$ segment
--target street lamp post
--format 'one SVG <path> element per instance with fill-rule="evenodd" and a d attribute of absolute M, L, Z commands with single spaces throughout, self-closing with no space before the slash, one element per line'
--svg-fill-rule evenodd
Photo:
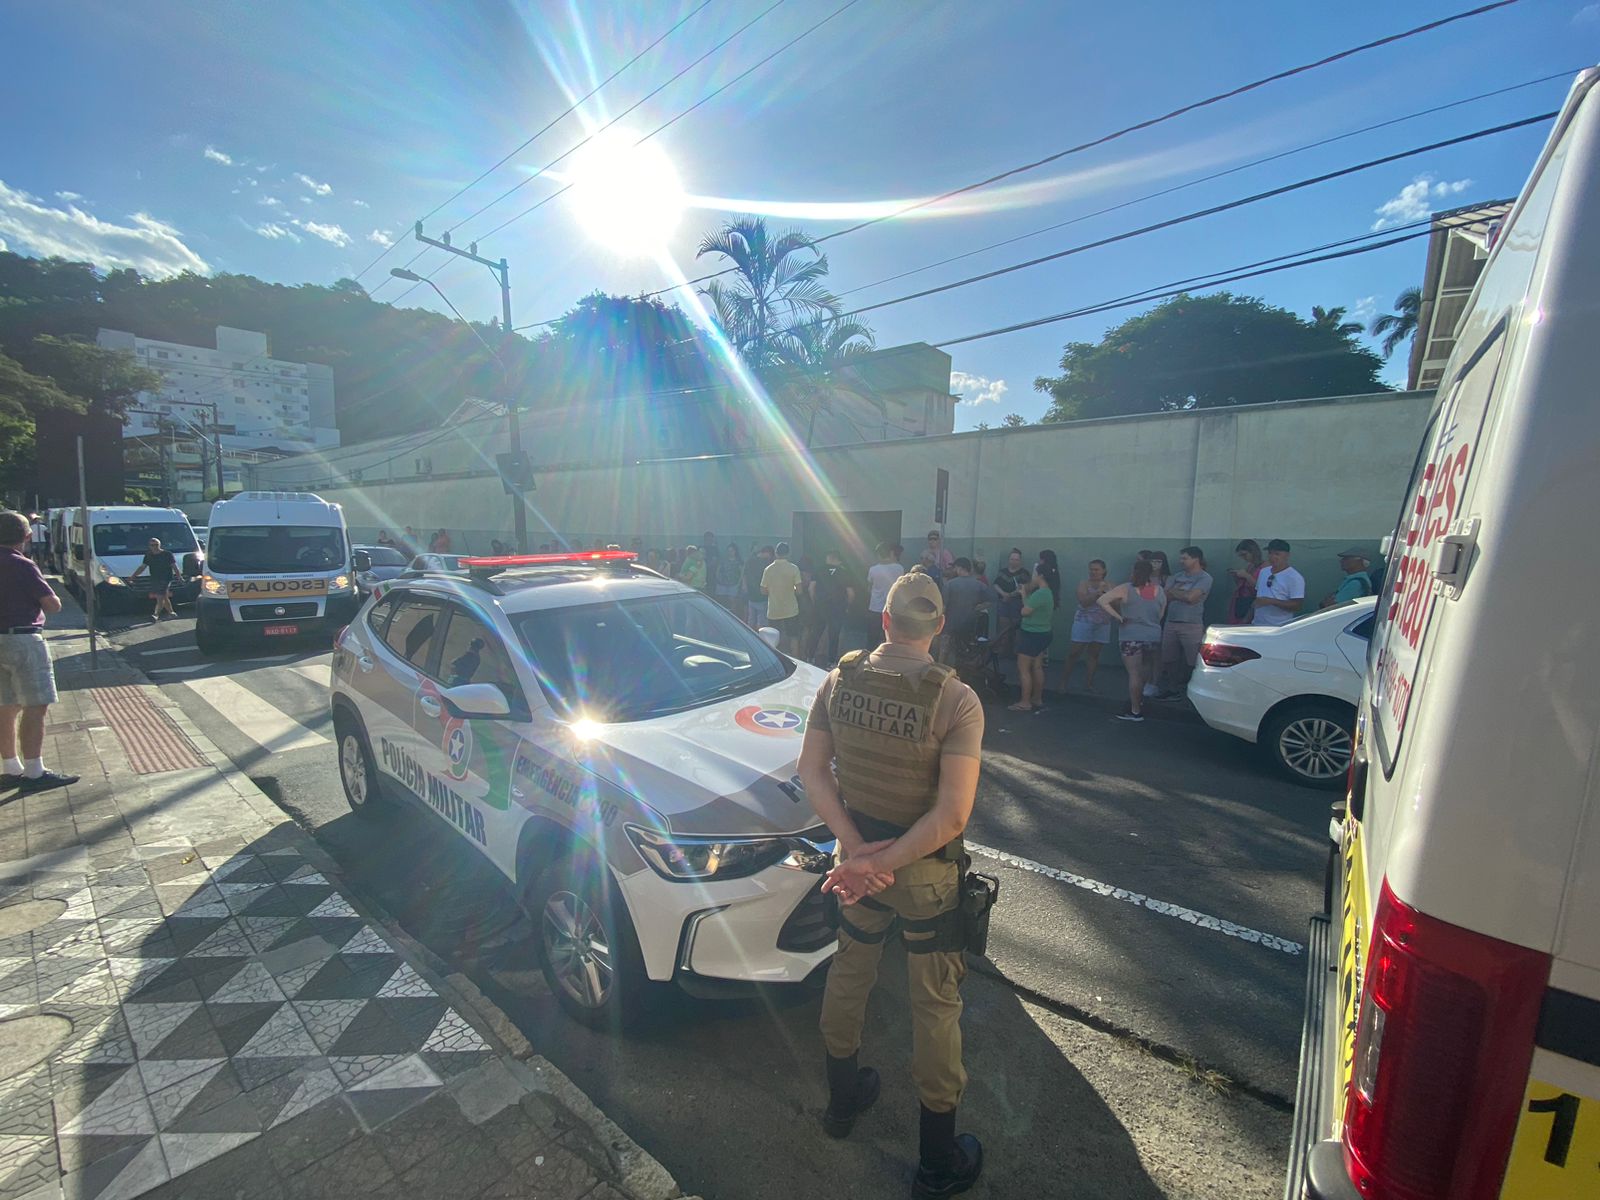
<path fill-rule="evenodd" d="M 526 553 L 528 548 L 526 514 L 523 487 L 524 470 L 518 408 L 513 392 L 509 365 L 505 356 L 484 343 L 502 369 L 503 399 L 508 414 L 508 432 L 513 479 L 508 480 L 513 499 L 514 539 L 518 553 Z M 413 229 L 417 241 L 486 266 L 495 276 L 500 288 L 502 304 L 502 346 L 509 351 L 512 337 L 512 314 L 508 263 L 506 259 L 492 260 L 478 255 L 476 242 L 465 251 L 452 245 L 448 232 L 438 239 L 425 237 L 420 220 Z M 428 284 L 463 322 L 476 332 L 444 294 L 430 279 L 403 268 L 392 268 L 390 274 L 397 278 Z"/>

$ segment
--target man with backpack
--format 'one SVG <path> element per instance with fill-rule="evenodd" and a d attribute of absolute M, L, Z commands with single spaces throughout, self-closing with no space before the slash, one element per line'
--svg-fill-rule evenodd
<path fill-rule="evenodd" d="M 1344 578 L 1336 591 L 1324 598 L 1321 608 L 1327 608 L 1345 604 L 1375 594 L 1376 586 L 1369 569 L 1369 560 L 1365 551 L 1355 548 L 1348 548 L 1338 554 Z"/>

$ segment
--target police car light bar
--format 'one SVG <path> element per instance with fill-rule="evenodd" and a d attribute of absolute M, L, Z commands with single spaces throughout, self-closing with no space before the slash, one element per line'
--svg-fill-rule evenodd
<path fill-rule="evenodd" d="M 461 566 L 471 569 L 498 568 L 533 565 L 600 563 L 634 561 L 638 556 L 635 552 L 618 550 L 599 550 L 574 552 L 462 557 L 458 560 Z"/>

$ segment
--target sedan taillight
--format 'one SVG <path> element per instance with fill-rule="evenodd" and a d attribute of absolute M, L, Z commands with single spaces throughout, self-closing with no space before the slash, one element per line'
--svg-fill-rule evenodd
<path fill-rule="evenodd" d="M 1220 668 L 1231 667 L 1261 657 L 1258 652 L 1248 647 L 1221 642 L 1204 642 L 1200 649 L 1199 658 L 1205 665 Z"/>

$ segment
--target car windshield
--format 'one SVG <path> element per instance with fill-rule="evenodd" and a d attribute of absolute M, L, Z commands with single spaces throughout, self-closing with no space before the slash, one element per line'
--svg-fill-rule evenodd
<path fill-rule="evenodd" d="M 158 537 L 164 549 L 177 553 L 193 551 L 198 547 L 187 523 L 170 521 L 160 521 L 96 524 L 93 531 L 94 552 L 97 556 L 143 554 L 147 552 L 149 539 Z"/>
<path fill-rule="evenodd" d="M 787 678 L 795 668 L 726 610 L 703 596 L 682 594 L 528 612 L 512 619 L 548 699 L 562 714 L 613 722 L 638 720 L 680 711 L 762 688 Z"/>
<path fill-rule="evenodd" d="M 371 562 L 374 567 L 405 567 L 408 561 L 402 552 L 389 547 L 374 546 L 372 547 L 362 547 L 370 557 Z"/>
<path fill-rule="evenodd" d="M 208 540 L 208 565 L 217 572 L 287 572 L 311 570 L 332 570 L 345 562 L 345 543 L 342 531 L 337 528 L 287 525 L 213 527 Z"/>

